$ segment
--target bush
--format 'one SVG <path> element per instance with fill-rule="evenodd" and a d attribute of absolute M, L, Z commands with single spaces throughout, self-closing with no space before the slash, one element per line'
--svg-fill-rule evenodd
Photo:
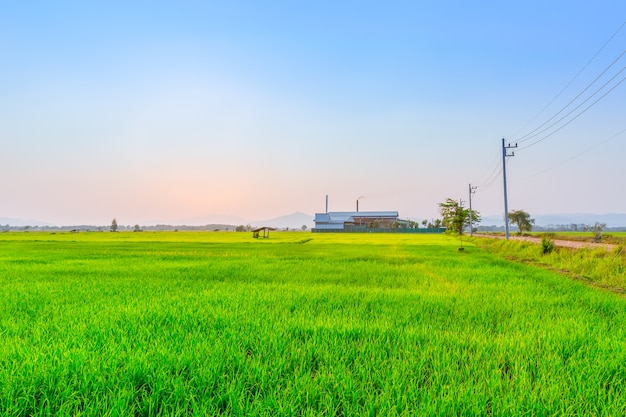
<path fill-rule="evenodd" d="M 541 246 L 542 254 L 546 255 L 551 253 L 554 251 L 555 247 L 554 241 L 553 241 L 552 237 L 548 235 L 543 235 L 541 241 Z"/>

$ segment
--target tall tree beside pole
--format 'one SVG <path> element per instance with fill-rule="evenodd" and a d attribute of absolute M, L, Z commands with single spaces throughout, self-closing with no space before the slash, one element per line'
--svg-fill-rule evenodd
<path fill-rule="evenodd" d="M 464 228 L 469 225 L 470 210 L 463 207 L 462 203 L 448 197 L 445 202 L 439 204 L 440 212 L 443 219 L 442 223 L 449 231 L 453 231 L 461 235 L 462 235 Z M 475 222 L 480 222 L 481 214 L 473 210 L 472 211 L 472 217 Z"/>

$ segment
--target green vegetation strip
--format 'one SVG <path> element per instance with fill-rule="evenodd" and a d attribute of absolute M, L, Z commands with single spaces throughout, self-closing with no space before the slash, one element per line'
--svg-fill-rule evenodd
<path fill-rule="evenodd" d="M 540 245 L 531 242 L 509 241 L 485 238 L 478 238 L 474 241 L 482 247 L 493 253 L 511 260 L 536 265 L 545 269 L 550 269 L 571 277 L 614 292 L 624 294 L 626 287 L 626 247 L 617 244 L 611 251 L 603 247 L 597 248 L 585 248 L 575 249 L 554 246 L 546 250 L 543 246 L 551 242 L 552 236 L 543 236 L 542 244 Z M 562 240 L 569 235 L 561 235 Z"/>
<path fill-rule="evenodd" d="M 301 415 L 443 415 L 626 415 L 626 299 L 533 266 L 510 262 L 470 244 L 460 253 L 457 239 L 439 235 L 347 235 L 295 233 L 273 233 L 270 239 L 252 239 L 248 233 L 173 233 L 0 234 L 0 415 L 14 416 Z"/>

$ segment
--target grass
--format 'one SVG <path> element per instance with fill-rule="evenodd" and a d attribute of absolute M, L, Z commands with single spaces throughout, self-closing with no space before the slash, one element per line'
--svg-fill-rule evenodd
<path fill-rule="evenodd" d="M 583 285 L 533 266 L 510 262 L 468 242 L 460 253 L 457 239 L 439 235 L 345 235 L 298 233 L 273 233 L 269 239 L 252 239 L 249 233 L 76 233 L 72 234 L 0 233 L 0 414 L 10 416 L 91 415 L 295 415 L 302 416 L 325 415 L 624 415 L 626 411 L 626 299 Z"/>
<path fill-rule="evenodd" d="M 592 248 L 574 249 L 559 247 L 555 247 L 548 253 L 543 253 L 541 245 L 525 242 L 488 239 L 480 239 L 475 242 L 494 253 L 509 259 L 539 265 L 588 282 L 623 294 L 626 288 L 626 251 L 623 246 L 617 246 L 611 250 L 604 248 L 590 249 Z M 543 237 L 542 245 L 552 241 L 551 235 Z"/>
<path fill-rule="evenodd" d="M 548 232 L 554 239 L 561 240 L 569 240 L 596 243 L 594 233 L 589 231 L 584 232 Z M 603 231 L 602 234 L 602 238 L 601 242 L 611 244 L 622 245 L 626 245 L 626 232 Z M 546 232 L 532 232 L 528 235 L 540 237 L 546 234 Z"/>

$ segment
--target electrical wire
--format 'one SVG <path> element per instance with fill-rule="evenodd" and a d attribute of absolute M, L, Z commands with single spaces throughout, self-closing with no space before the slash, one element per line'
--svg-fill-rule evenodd
<path fill-rule="evenodd" d="M 556 118 L 575 102 L 600 79 L 626 54 L 625 50 L 610 63 L 602 72 L 571 100 L 555 114 L 543 123 L 533 130 L 525 135 L 510 142 L 522 143 L 532 139 L 548 131 L 566 119 L 599 93 L 622 73 L 626 68 L 625 66 L 616 74 L 582 102 L 558 120 L 542 130 L 541 129 Z M 626 25 L 626 20 L 619 27 L 573 78 L 566 84 L 548 104 L 523 127 L 513 136 L 515 136 L 531 124 L 553 104 L 572 84 L 597 57 L 615 37 Z M 603 94 L 596 100 L 588 106 L 551 132 L 526 146 L 518 149 L 518 151 L 527 149 L 543 141 L 567 126 L 604 98 L 622 83 L 626 78 L 625 76 Z M 491 172 L 485 181 L 476 187 L 476 192 L 482 192 L 492 187 L 499 178 L 503 172 L 503 167 L 498 163 Z M 563 162 L 564 163 L 580 156 L 624 133 L 626 128 L 611 137 L 591 148 Z M 504 163 L 509 163 L 507 158 Z"/>
<path fill-rule="evenodd" d="M 556 129 L 550 133 L 546 135 L 534 142 L 524 147 L 518 149 L 518 151 L 522 151 L 531 147 L 539 143 L 548 138 L 562 129 L 568 125 L 579 117 L 596 104 L 610 93 L 622 83 L 626 78 L 624 76 L 619 82 L 583 110 L 561 126 Z M 599 89 L 599 90 L 569 113 L 559 120 L 555 124 L 559 122 L 579 108 L 583 104 L 590 98 L 603 88 L 604 86 Z M 620 73 L 626 68 L 625 66 Z M 553 124 L 551 127 L 555 125 Z"/>
<path fill-rule="evenodd" d="M 597 148 L 618 137 L 626 132 L 626 127 L 620 131 L 604 140 L 591 147 L 590 147 L 583 151 L 564 160 L 559 163 L 552 166 L 536 173 L 523 178 L 523 180 L 535 177 L 543 174 L 559 167 L 575 159 L 579 158 L 579 157 L 588 153 Z"/>
<path fill-rule="evenodd" d="M 495 174 L 500 165 L 498 161 L 499 161 L 500 157 L 500 152 L 498 152 L 493 161 L 490 165 L 494 165 L 495 162 L 495 166 L 491 172 L 484 181 L 483 181 L 477 186 L 478 188 L 483 187 L 486 183 L 490 182 L 490 181 Z"/>
<path fill-rule="evenodd" d="M 499 164 L 497 164 L 494 168 L 490 175 L 489 175 L 485 181 L 484 181 L 479 185 L 477 187 L 481 188 L 485 186 L 487 184 L 491 182 L 493 177 L 496 176 L 497 178 L 497 173 L 499 168 L 501 171 L 501 168 Z"/>
<path fill-rule="evenodd" d="M 595 59 L 615 37 L 626 25 L 626 19 L 613 34 L 609 38 L 602 46 L 581 69 L 556 95 L 553 99 L 548 102 L 530 121 L 516 132 L 512 137 L 516 137 L 519 132 L 524 130 L 530 125 L 554 103 L 561 95 L 580 75 Z"/>
<path fill-rule="evenodd" d="M 477 186 L 476 192 L 478 193 L 483 192 L 492 187 L 496 181 L 496 180 L 500 179 L 502 172 L 502 167 L 500 166 L 495 168 L 498 170 L 493 172 L 496 174 L 489 180 L 489 181 L 478 187 Z"/>
<path fill-rule="evenodd" d="M 547 128 L 537 133 L 536 132 L 550 122 L 560 114 L 579 98 L 594 84 L 616 63 L 626 54 L 626 50 L 625 50 L 608 66 L 590 83 L 577 95 L 571 100 L 555 114 L 535 129 L 527 134 L 513 141 L 517 143 L 522 143 L 527 141 L 537 136 L 554 125 L 554 123 Z M 610 82 L 626 68 L 626 66 L 615 75 L 608 81 Z M 594 94 L 586 99 L 581 105 L 583 104 L 596 94 L 600 90 L 597 90 Z M 608 84 L 607 82 L 602 88 Z"/>

